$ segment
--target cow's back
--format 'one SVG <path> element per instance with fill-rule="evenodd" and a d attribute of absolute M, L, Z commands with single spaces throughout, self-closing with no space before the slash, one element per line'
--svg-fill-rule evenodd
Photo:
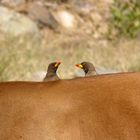
<path fill-rule="evenodd" d="M 0 139 L 3 140 L 49 140 L 118 140 L 139 140 L 140 138 L 140 73 L 129 73 L 127 74 L 117 74 L 111 75 L 97 76 L 89 78 L 82 78 L 71 80 L 67 80 L 52 82 L 41 83 L 37 82 L 36 83 L 30 82 L 15 82 L 1 83 L 0 86 Z"/>

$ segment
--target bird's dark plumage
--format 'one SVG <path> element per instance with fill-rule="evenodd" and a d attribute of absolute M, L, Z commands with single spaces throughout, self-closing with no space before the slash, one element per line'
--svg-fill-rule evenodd
<path fill-rule="evenodd" d="M 90 76 L 97 75 L 97 73 L 93 64 L 89 62 L 83 62 L 79 64 L 76 64 L 76 66 L 82 69 L 83 69 L 84 73 L 85 71 L 85 76 Z"/>
<path fill-rule="evenodd" d="M 59 78 L 57 74 L 57 70 L 59 66 L 61 63 L 62 62 L 52 62 L 54 63 L 50 63 L 47 70 L 47 73 L 44 79 L 42 80 L 45 81 L 54 81 L 59 80 Z"/>

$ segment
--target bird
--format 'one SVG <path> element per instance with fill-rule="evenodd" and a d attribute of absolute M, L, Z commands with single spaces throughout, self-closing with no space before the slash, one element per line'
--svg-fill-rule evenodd
<path fill-rule="evenodd" d="M 59 66 L 61 63 L 60 61 L 56 62 L 53 62 L 49 64 L 47 71 L 47 73 L 44 79 L 42 80 L 46 82 L 47 81 L 53 81 L 60 80 L 60 79 L 57 74 L 57 70 Z"/>
<path fill-rule="evenodd" d="M 86 77 L 91 76 L 97 75 L 96 69 L 95 69 L 94 65 L 90 62 L 83 62 L 81 63 L 75 65 L 75 66 L 80 68 L 83 69 L 84 72 Z"/>

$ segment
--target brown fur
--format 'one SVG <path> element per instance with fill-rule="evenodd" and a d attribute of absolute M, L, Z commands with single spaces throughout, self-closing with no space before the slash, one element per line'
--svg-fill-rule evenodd
<path fill-rule="evenodd" d="M 74 79 L 75 80 L 65 80 L 50 82 L 9 82 L 0 84 L 0 140 L 69 140 L 140 140 L 140 73 L 127 73 L 125 74 L 118 74 L 98 76 Z"/>

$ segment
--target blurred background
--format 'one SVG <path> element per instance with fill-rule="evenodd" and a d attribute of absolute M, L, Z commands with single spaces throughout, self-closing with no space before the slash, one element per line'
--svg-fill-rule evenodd
<path fill-rule="evenodd" d="M 93 63 L 99 73 L 121 72 L 136 71 L 140 71 L 140 0 L 0 0 L 0 81 L 23 80 L 42 80 L 47 70 L 49 63 L 56 61 L 61 61 L 62 63 L 58 70 L 58 75 L 64 79 L 71 78 L 77 75 L 78 76 L 81 74 L 74 64 L 84 61 L 89 61 Z"/>

